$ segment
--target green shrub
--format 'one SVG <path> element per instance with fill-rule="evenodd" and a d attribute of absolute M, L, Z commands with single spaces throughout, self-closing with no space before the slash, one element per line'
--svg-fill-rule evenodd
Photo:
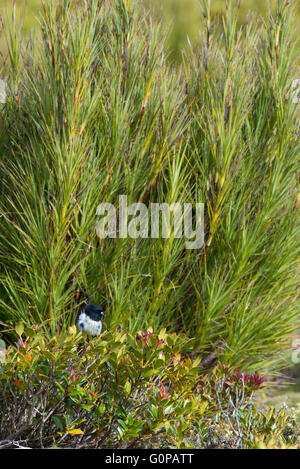
<path fill-rule="evenodd" d="M 98 339 L 84 341 L 81 334 L 71 327 L 68 335 L 56 335 L 49 342 L 40 331 L 26 328 L 24 333 L 32 335 L 24 341 L 21 337 L 16 347 L 10 347 L 0 375 L 0 440 L 19 441 L 31 447 L 48 447 L 52 445 L 71 447 L 127 447 L 140 445 L 163 433 L 175 445 L 180 446 L 191 424 L 197 423 L 207 407 L 207 402 L 197 391 L 197 383 L 199 376 L 199 360 L 193 360 L 187 356 L 192 346 L 190 341 L 174 334 L 167 334 L 162 330 L 156 337 L 151 329 L 133 336 L 121 331 L 107 332 Z"/>
<path fill-rule="evenodd" d="M 266 415 L 257 410 L 253 402 L 253 393 L 261 386 L 263 379 L 257 374 L 247 375 L 237 370 L 218 364 L 208 374 L 201 357 L 193 358 L 193 341 L 176 334 L 168 334 L 162 329 L 159 334 L 154 334 L 152 329 L 132 335 L 120 330 L 106 332 L 96 339 L 86 339 L 71 326 L 67 334 L 55 335 L 50 341 L 39 328 L 29 328 L 19 324 L 17 330 L 19 341 L 8 349 L 0 373 L 0 447 L 29 447 L 44 448 L 51 447 L 104 448 L 157 447 L 216 447 L 249 448 L 275 444 L 280 445 L 296 444 L 297 438 L 297 428 L 284 407 L 279 411 L 272 410 Z"/>
<path fill-rule="evenodd" d="M 82 2 L 81 8 L 74 9 L 74 1 L 67 1 L 61 10 L 53 1 L 45 10 L 43 24 L 43 43 L 37 59 L 24 51 L 25 71 L 11 63 L 10 99 L 5 110 L 5 123 L 9 129 L 2 146 L 3 158 L 1 181 L 5 181 L 0 204 L 6 215 L 1 218 L 1 296 L 1 317 L 5 320 L 19 319 L 33 323 L 47 321 L 47 326 L 53 334 L 59 322 L 66 329 L 77 314 L 78 303 L 88 297 L 97 302 L 107 301 L 109 305 L 107 318 L 114 323 L 127 323 L 130 330 L 137 330 L 147 324 L 171 322 L 187 289 L 181 256 L 184 244 L 181 240 L 122 240 L 106 239 L 100 242 L 95 232 L 97 206 L 104 201 L 118 206 L 118 194 L 127 194 L 129 203 L 148 199 L 151 194 L 156 201 L 182 200 L 185 181 L 180 155 L 173 148 L 181 137 L 186 124 L 186 112 L 181 106 L 183 92 L 178 89 L 176 76 L 169 73 L 158 31 L 147 18 L 140 18 L 121 1 L 116 1 L 113 8 L 106 2 Z M 181 278 L 169 296 L 171 282 L 162 295 L 156 293 L 161 290 L 166 277 L 176 271 Z M 163 168 L 170 168 L 174 180 L 166 190 Z M 14 43 L 9 45 L 9 50 L 15 51 Z M 23 61 L 15 61 L 22 68 Z M 164 318 L 160 314 L 165 307 Z"/>
<path fill-rule="evenodd" d="M 253 372 L 259 363 L 270 369 L 275 366 L 290 333 L 299 321 L 299 205 L 297 201 L 299 197 L 299 114 L 291 96 L 292 83 L 298 75 L 299 59 L 298 39 L 292 24 L 293 6 L 287 2 L 279 2 L 261 27 L 254 20 L 240 30 L 234 2 L 229 2 L 222 29 L 217 29 L 207 2 L 205 10 L 205 30 L 198 45 L 186 53 L 186 81 L 191 110 L 190 138 L 186 156 L 192 168 L 193 194 L 196 199 L 205 200 L 205 246 L 191 276 L 196 303 L 186 305 L 186 316 L 194 326 L 195 333 L 202 345 L 214 343 L 216 337 L 221 338 L 220 345 L 223 349 L 223 362 L 243 368 L 243 359 Z"/>
<path fill-rule="evenodd" d="M 101 304 L 107 309 L 105 328 L 120 325 L 133 334 L 150 326 L 156 331 L 163 327 L 193 336 L 201 354 L 214 354 L 221 362 L 250 372 L 275 369 L 299 320 L 299 213 L 297 172 L 299 168 L 299 129 L 296 104 L 292 102 L 291 85 L 296 76 L 298 61 L 295 36 L 292 26 L 292 5 L 282 1 L 261 27 L 253 20 L 239 31 L 237 13 L 229 2 L 222 26 L 215 23 L 207 2 L 200 45 L 189 51 L 183 70 L 174 70 L 167 62 L 160 28 L 126 0 L 47 2 L 42 19 L 42 40 L 32 53 L 32 42 L 25 48 L 15 23 L 7 33 L 9 58 L 4 70 L 8 78 L 8 99 L 1 113 L 0 154 L 0 320 L 11 325 L 21 320 L 28 325 L 40 323 L 51 338 L 57 330 L 67 331 L 85 300 Z M 200 250 L 186 250 L 184 239 L 98 239 L 95 231 L 97 205 L 107 201 L 117 206 L 119 194 L 128 194 L 128 202 L 205 203 L 205 244 Z"/>

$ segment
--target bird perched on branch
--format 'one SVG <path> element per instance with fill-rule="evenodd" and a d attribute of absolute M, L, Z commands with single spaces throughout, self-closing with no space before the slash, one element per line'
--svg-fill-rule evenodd
<path fill-rule="evenodd" d="M 88 304 L 85 308 L 80 314 L 78 320 L 78 326 L 79 330 L 88 334 L 92 336 L 97 336 L 101 333 L 102 327 L 102 321 L 105 316 L 103 308 L 95 304 Z"/>

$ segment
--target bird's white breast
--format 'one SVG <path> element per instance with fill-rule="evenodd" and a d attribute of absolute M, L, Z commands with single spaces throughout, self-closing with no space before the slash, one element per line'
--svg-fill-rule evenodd
<path fill-rule="evenodd" d="M 95 321 L 93 320 L 84 313 L 86 312 L 82 312 L 79 317 L 78 322 L 78 327 L 81 331 L 85 332 L 89 335 L 96 336 L 100 334 L 102 329 L 102 321 Z"/>

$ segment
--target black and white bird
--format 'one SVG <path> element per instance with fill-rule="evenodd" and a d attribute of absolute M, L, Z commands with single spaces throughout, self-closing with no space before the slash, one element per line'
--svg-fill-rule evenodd
<path fill-rule="evenodd" d="M 101 333 L 102 327 L 102 321 L 105 316 L 103 308 L 95 304 L 88 304 L 85 308 L 80 314 L 78 320 L 78 326 L 79 330 L 88 334 L 92 336 L 97 336 Z"/>

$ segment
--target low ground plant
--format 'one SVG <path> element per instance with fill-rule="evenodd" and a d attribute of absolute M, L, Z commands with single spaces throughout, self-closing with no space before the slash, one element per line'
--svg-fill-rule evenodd
<path fill-rule="evenodd" d="M 133 335 L 121 330 L 108 331 L 95 339 L 88 339 L 71 327 L 66 335 L 57 334 L 50 341 L 39 328 L 23 328 L 18 325 L 19 341 L 8 349 L 0 373 L 0 448 L 17 447 L 47 448 L 51 447 L 102 448 L 118 448 L 145 447 L 164 443 L 177 448 L 191 447 L 195 444 L 201 447 L 212 445 L 213 435 L 223 436 L 231 429 L 231 447 L 254 447 L 259 436 L 261 442 L 278 441 L 287 425 L 287 415 L 284 408 L 276 414 L 271 410 L 267 416 L 256 411 L 252 398 L 254 392 L 263 385 L 263 377 L 256 373 L 251 375 L 217 364 L 209 374 L 203 365 L 201 357 L 193 357 L 193 341 L 181 335 L 169 334 L 164 330 L 154 335 L 152 328 Z M 279 441 L 287 443 L 289 438 Z"/>

